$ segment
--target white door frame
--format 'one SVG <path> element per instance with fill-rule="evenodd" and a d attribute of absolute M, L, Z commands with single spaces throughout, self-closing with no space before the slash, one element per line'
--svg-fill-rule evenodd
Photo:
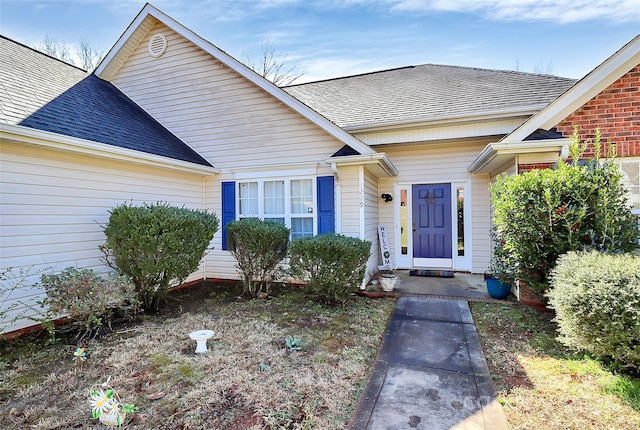
<path fill-rule="evenodd" d="M 397 267 L 407 269 L 414 268 L 451 269 L 459 271 L 471 271 L 471 241 L 472 223 L 470 181 L 466 180 L 445 180 L 441 181 L 426 181 L 395 183 L 394 192 L 397 197 L 394 201 L 395 237 L 395 258 Z M 401 230 L 402 226 L 401 211 L 401 191 L 407 191 L 406 213 L 407 219 L 405 227 L 408 230 L 412 224 L 412 189 L 413 185 L 428 184 L 451 183 L 451 188 L 452 210 L 451 209 L 452 225 L 452 260 L 444 259 L 413 259 L 413 235 L 407 230 L 407 253 L 402 255 Z M 457 200 L 458 189 L 462 192 L 464 213 L 463 221 L 464 227 L 464 255 L 458 256 L 458 245 Z"/>

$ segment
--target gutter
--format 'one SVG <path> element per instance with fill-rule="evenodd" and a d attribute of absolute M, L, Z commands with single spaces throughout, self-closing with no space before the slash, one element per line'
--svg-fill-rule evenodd
<path fill-rule="evenodd" d="M 334 172 L 337 172 L 336 167 L 338 166 L 371 165 L 375 165 L 381 168 L 386 175 L 390 177 L 394 177 L 398 175 L 398 171 L 389 158 L 386 153 L 376 153 L 374 154 L 356 155 L 332 157 L 325 160 L 331 167 Z"/>
<path fill-rule="evenodd" d="M 560 156 L 568 147 L 570 143 L 570 138 L 560 138 L 558 139 L 545 139 L 515 142 L 496 142 L 488 144 L 468 167 L 468 171 L 475 174 L 482 173 L 490 173 L 491 164 L 500 158 L 505 159 L 514 157 L 518 155 L 530 153 L 557 152 Z"/>
<path fill-rule="evenodd" d="M 12 124 L 0 124 L 0 139 L 75 153 L 120 161 L 161 168 L 187 173 L 209 176 L 219 174 L 220 170 L 213 167 L 198 164 L 121 147 L 63 135 Z"/>
<path fill-rule="evenodd" d="M 525 116 L 528 117 L 534 115 L 547 105 L 545 104 L 534 105 L 519 107 L 516 109 L 501 109 L 482 112 L 471 114 L 468 113 L 464 114 L 432 116 L 411 120 L 397 120 L 367 124 L 359 124 L 341 127 L 346 131 L 351 132 L 361 132 L 420 127 L 429 126 L 465 123 Z"/>

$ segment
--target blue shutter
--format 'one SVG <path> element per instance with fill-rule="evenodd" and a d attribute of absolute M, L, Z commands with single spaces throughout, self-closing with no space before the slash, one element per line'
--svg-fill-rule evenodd
<path fill-rule="evenodd" d="M 335 233 L 334 184 L 334 177 L 332 176 L 317 177 L 317 180 L 318 224 L 318 234 Z"/>
<path fill-rule="evenodd" d="M 235 211 L 235 188 L 235 181 L 229 182 L 222 182 L 222 249 L 227 251 L 226 225 L 230 222 L 234 221 L 236 216 Z"/>

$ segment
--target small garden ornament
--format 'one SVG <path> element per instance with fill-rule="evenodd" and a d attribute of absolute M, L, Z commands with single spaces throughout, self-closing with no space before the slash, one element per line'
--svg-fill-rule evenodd
<path fill-rule="evenodd" d="M 121 401 L 116 391 L 109 384 L 110 376 L 104 383 L 100 384 L 100 388 L 90 390 L 90 403 L 92 410 L 92 419 L 100 419 L 100 422 L 108 426 L 122 426 L 125 422 L 127 414 L 133 414 L 138 408 L 133 404 L 126 404 Z"/>
<path fill-rule="evenodd" d="M 189 337 L 197 342 L 195 353 L 200 354 L 208 352 L 207 345 L 207 340 L 214 335 L 214 331 L 210 330 L 199 330 L 189 334 Z"/>

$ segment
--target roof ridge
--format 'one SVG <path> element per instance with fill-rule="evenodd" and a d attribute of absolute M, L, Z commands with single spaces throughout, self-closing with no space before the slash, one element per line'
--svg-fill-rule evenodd
<path fill-rule="evenodd" d="M 50 58 L 70 67 L 77 69 L 86 73 L 88 73 L 88 71 L 80 67 L 65 61 L 46 53 L 39 50 L 31 46 L 30 46 L 6 36 L 0 34 L 0 38 L 4 39 L 17 45 L 21 46 L 30 50 L 40 55 Z"/>
<path fill-rule="evenodd" d="M 469 66 L 452 65 L 429 63 L 419 65 L 415 67 L 426 66 L 431 66 L 446 67 L 463 69 L 496 72 L 510 73 L 515 74 L 536 76 L 545 77 L 551 77 L 564 79 L 569 80 L 577 80 L 579 79 L 562 76 L 545 73 L 528 72 L 524 71 L 505 69 L 495 69 L 479 67 Z"/>
<path fill-rule="evenodd" d="M 298 87 L 312 84 L 328 82 L 361 77 L 366 76 L 391 72 L 400 70 L 418 68 L 426 66 L 431 66 L 443 68 L 455 68 L 459 69 L 495 72 L 532 76 L 557 78 L 569 81 L 577 81 L 577 79 L 556 75 L 521 71 L 502 69 L 493 69 L 477 67 L 429 63 L 425 63 L 423 64 L 406 66 L 362 73 L 313 81 L 285 86 L 284 88 Z"/>
<path fill-rule="evenodd" d="M 323 79 L 315 81 L 312 81 L 304 83 L 295 84 L 282 87 L 283 88 L 289 88 L 299 86 L 303 86 L 309 84 L 333 81 L 351 78 L 364 76 L 383 73 L 389 72 L 406 69 L 414 68 L 417 66 L 410 65 L 408 66 L 398 67 L 389 69 L 367 72 L 357 74 L 338 77 Z"/>

